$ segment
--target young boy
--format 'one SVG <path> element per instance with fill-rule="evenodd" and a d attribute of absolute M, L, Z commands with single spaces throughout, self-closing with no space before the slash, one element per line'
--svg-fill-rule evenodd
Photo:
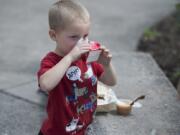
<path fill-rule="evenodd" d="M 49 24 L 50 28 L 49 32 L 50 38 L 56 42 L 56 47 L 54 51 L 49 53 L 45 56 L 41 62 L 40 68 L 38 72 L 38 80 L 40 88 L 48 93 L 47 117 L 42 126 L 39 135 L 84 135 L 87 127 L 92 122 L 93 114 L 95 111 L 97 104 L 97 79 L 105 84 L 112 86 L 116 84 L 116 79 L 113 67 L 112 68 L 111 59 L 112 57 L 108 50 L 104 47 L 100 47 L 101 51 L 102 49 L 99 59 L 95 62 L 91 62 L 87 64 L 86 60 L 86 56 L 90 50 L 90 46 L 89 43 L 85 42 L 80 45 L 77 45 L 80 39 L 87 39 L 89 33 L 90 23 L 90 17 L 88 12 L 84 6 L 74 0 L 61 0 L 52 5 L 49 11 Z M 86 72 L 90 70 L 92 75 L 85 76 Z"/>

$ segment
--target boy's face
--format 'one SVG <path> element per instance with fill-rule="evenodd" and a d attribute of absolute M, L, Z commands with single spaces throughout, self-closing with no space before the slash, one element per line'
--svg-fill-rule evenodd
<path fill-rule="evenodd" d="M 90 26 L 90 22 L 86 23 L 85 23 L 82 21 L 76 21 L 72 23 L 71 24 L 68 28 L 67 28 L 63 30 L 56 31 L 55 33 L 56 37 L 55 35 L 55 40 L 57 44 L 57 46 L 56 50 L 58 50 L 58 53 L 62 56 L 64 56 L 71 51 L 74 46 L 76 45 L 80 38 L 84 38 L 83 39 L 87 38 L 87 37 L 89 33 Z"/>

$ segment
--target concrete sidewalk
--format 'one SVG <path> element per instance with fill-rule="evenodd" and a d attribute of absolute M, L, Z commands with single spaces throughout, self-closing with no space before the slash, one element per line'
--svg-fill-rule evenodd
<path fill-rule="evenodd" d="M 141 53 L 120 53 L 114 56 L 113 63 L 117 70 L 118 81 L 118 85 L 115 87 L 113 89 L 119 99 L 127 99 L 131 100 L 141 95 L 146 95 L 145 100 L 141 101 L 142 107 L 140 108 L 133 108 L 131 115 L 127 117 L 118 116 L 115 111 L 105 114 L 99 114 L 97 115 L 92 127 L 91 135 L 155 135 L 178 135 L 180 132 L 180 120 L 179 116 L 180 108 L 180 100 L 178 100 L 177 92 L 161 70 L 159 68 L 155 62 L 150 55 L 145 54 Z M 38 132 L 42 120 L 45 115 L 44 111 L 47 97 L 37 91 L 37 81 L 36 80 L 16 87 L 3 90 L 0 90 L 0 105 L 1 109 L 0 114 L 1 118 L 0 125 L 0 135 L 34 135 Z"/>
<path fill-rule="evenodd" d="M 29 1 L 17 0 L 12 1 L 7 0 L 0 2 L 0 64 L 0 122 L 0 135 L 35 135 L 38 131 L 40 127 L 42 119 L 45 115 L 45 111 L 41 104 L 45 103 L 44 97 L 36 93 L 37 88 L 36 79 L 36 72 L 39 66 L 40 59 L 50 50 L 54 49 L 54 43 L 48 38 L 48 24 L 47 17 L 48 7 L 52 4 L 51 0 L 44 1 L 42 0 L 37 1 L 33 0 Z M 171 90 L 174 91 L 171 95 L 168 91 L 167 98 L 172 99 L 170 104 L 175 102 L 176 94 L 173 87 L 169 83 L 164 75 L 158 79 L 161 85 L 154 83 L 158 80 L 154 79 L 149 81 L 151 73 L 157 73 L 161 72 L 158 67 L 153 68 L 153 72 L 148 66 L 150 66 L 147 60 L 154 61 L 151 59 L 144 59 L 139 56 L 143 55 L 134 52 L 138 39 L 145 28 L 150 26 L 174 10 L 174 4 L 179 0 L 131 0 L 127 1 L 119 0 L 100 0 L 96 1 L 80 0 L 89 10 L 92 17 L 92 28 L 90 38 L 99 41 L 104 44 L 115 54 L 114 61 L 119 74 L 119 80 L 117 88 L 122 90 L 121 93 L 117 93 L 120 97 L 133 99 L 132 98 L 139 94 L 138 88 L 145 89 L 145 88 L 154 90 L 161 89 Z M 180 120 L 176 116 L 179 109 L 176 102 L 177 109 L 172 112 L 175 116 L 168 117 L 168 122 L 173 125 L 172 129 L 176 130 L 173 135 L 180 132 L 176 129 L 180 126 L 172 124 L 180 123 Z M 136 77 L 140 71 L 140 66 L 143 66 L 144 77 L 137 79 Z M 136 83 L 140 83 L 141 87 L 137 87 Z M 142 60 L 142 63 L 135 63 L 139 60 Z M 151 92 L 152 96 L 156 94 Z M 123 68 L 125 64 L 127 68 Z M 128 84 L 132 82 L 132 86 Z M 126 90 L 129 91 L 127 94 Z"/>

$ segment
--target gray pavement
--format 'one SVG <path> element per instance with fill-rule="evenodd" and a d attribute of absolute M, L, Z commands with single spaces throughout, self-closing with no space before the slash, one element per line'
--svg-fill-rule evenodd
<path fill-rule="evenodd" d="M 115 111 L 108 113 L 103 115 L 101 114 L 96 117 L 96 121 L 100 123 L 99 127 L 106 130 L 105 135 L 180 135 L 180 120 L 179 116 L 180 108 L 180 100 L 178 100 L 177 92 L 172 86 L 172 85 L 159 68 L 156 63 L 151 56 L 146 54 L 140 53 L 133 53 L 129 54 L 121 53 L 114 57 L 114 64 L 117 69 L 117 73 L 119 82 L 117 86 L 113 88 L 116 94 L 119 99 L 128 99 L 132 100 L 141 95 L 147 95 L 144 101 L 138 101 L 142 104 L 142 108 L 133 108 L 130 116 L 126 117 L 121 116 L 117 115 Z"/>
<path fill-rule="evenodd" d="M 53 2 L 49 0 L 45 1 L 41 0 L 37 1 L 33 0 L 29 1 L 17 0 L 12 1 L 7 0 L 5 1 L 0 1 L 0 109 L 0 135 L 34 135 L 38 132 L 41 122 L 41 121 L 45 114 L 43 105 L 46 101 L 43 95 L 36 92 L 37 88 L 36 73 L 39 66 L 40 59 L 50 50 L 54 49 L 54 43 L 48 38 L 48 31 L 47 14 L 49 5 Z M 131 0 L 127 1 L 119 0 L 100 0 L 96 1 L 80 0 L 89 9 L 92 20 L 92 28 L 90 38 L 99 41 L 107 46 L 112 52 L 115 55 L 114 60 L 119 73 L 119 77 L 118 86 L 113 89 L 122 89 L 121 93 L 116 93 L 123 98 L 132 98 L 140 94 L 145 88 L 157 91 L 161 93 L 163 89 L 167 90 L 165 98 L 171 98 L 170 103 L 176 103 L 176 110 L 170 110 L 174 115 L 167 120 L 174 126 L 171 128 L 168 123 L 163 124 L 164 117 L 159 121 L 166 127 L 175 130 L 172 135 L 176 135 L 180 131 L 176 129 L 180 126 L 175 124 L 180 122 L 179 118 L 175 119 L 179 109 L 175 100 L 176 94 L 175 90 L 158 67 L 150 68 L 148 62 L 154 61 L 150 58 L 140 57 L 145 55 L 134 52 L 138 40 L 144 29 L 148 27 L 170 13 L 174 10 L 174 5 L 179 0 Z M 151 77 L 151 73 L 163 76 L 158 79 Z M 156 93 L 148 91 L 152 98 Z M 139 73 L 143 73 L 145 75 L 138 77 Z M 153 133 L 159 129 L 153 128 Z M 131 135 L 131 133 L 127 131 L 126 135 Z M 124 119 L 120 122 L 129 121 Z M 145 128 L 143 133 L 147 133 Z M 136 85 L 138 82 L 141 87 Z M 140 66 L 144 66 L 144 68 L 140 68 Z M 162 82 L 158 84 L 156 81 Z M 170 94 L 170 90 L 174 92 Z"/>

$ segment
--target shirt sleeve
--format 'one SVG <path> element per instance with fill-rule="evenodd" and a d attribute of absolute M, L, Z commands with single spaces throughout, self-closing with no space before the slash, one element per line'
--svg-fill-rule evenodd
<path fill-rule="evenodd" d="M 38 84 L 39 84 L 39 80 L 40 76 L 46 72 L 47 71 L 54 66 L 54 63 L 48 59 L 46 58 L 44 58 L 41 62 L 39 71 L 37 73 L 38 80 Z"/>
<path fill-rule="evenodd" d="M 92 63 L 93 69 L 97 77 L 99 78 L 104 71 L 104 69 L 102 65 L 96 62 L 94 62 Z"/>

